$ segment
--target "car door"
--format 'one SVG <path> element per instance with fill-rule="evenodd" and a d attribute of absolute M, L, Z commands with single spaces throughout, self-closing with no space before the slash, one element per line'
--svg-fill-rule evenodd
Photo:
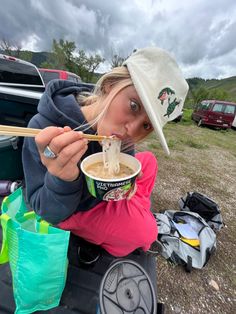
<path fill-rule="evenodd" d="M 226 124 L 230 127 L 231 127 L 235 117 L 236 111 L 236 105 L 228 104 L 226 104 L 224 112 L 223 121 L 224 121 L 224 125 L 226 125 Z"/>
<path fill-rule="evenodd" d="M 204 120 L 204 119 L 207 115 L 209 108 L 210 110 L 211 102 L 207 101 L 203 101 L 197 105 L 195 110 L 194 111 L 192 115 L 193 120 L 197 122 L 201 121 L 199 120 Z"/>
<path fill-rule="evenodd" d="M 224 114 L 225 106 L 227 106 L 223 103 L 220 103 L 216 102 L 213 106 L 211 112 L 209 112 L 208 118 L 208 122 L 211 126 L 212 125 L 220 127 L 227 127 L 228 125 L 229 124 L 225 125 L 226 123 L 224 119 Z"/>

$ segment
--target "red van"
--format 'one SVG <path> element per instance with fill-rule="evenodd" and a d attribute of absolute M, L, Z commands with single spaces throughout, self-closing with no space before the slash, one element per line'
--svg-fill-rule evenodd
<path fill-rule="evenodd" d="M 50 80 L 55 79 L 70 80 L 76 82 L 81 82 L 81 80 L 80 76 L 79 76 L 74 73 L 63 70 L 52 69 L 40 68 L 39 69 L 39 70 L 43 79 L 45 84 L 47 84 Z"/>
<path fill-rule="evenodd" d="M 236 103 L 224 101 L 214 100 L 204 100 L 197 104 L 197 105 L 192 114 L 192 119 L 198 123 L 198 126 L 207 125 L 225 129 L 227 128 L 231 128 L 233 120 L 234 120 L 236 113 Z"/>

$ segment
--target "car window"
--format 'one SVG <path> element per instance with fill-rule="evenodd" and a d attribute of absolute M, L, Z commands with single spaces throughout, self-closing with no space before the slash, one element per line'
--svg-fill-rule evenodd
<path fill-rule="evenodd" d="M 199 109 L 204 110 L 208 110 L 210 105 L 210 102 L 202 102 L 200 105 Z"/>
<path fill-rule="evenodd" d="M 80 82 L 80 81 L 79 77 L 69 74 L 68 75 L 68 80 L 70 80 L 76 82 Z"/>
<path fill-rule="evenodd" d="M 71 81 L 77 82 L 77 80 L 75 76 L 70 75 L 69 74 L 67 79 Z"/>
<path fill-rule="evenodd" d="M 45 84 L 47 84 L 50 80 L 55 79 L 59 79 L 59 73 L 57 72 L 52 72 L 41 70 L 40 71 L 41 74 Z"/>
<path fill-rule="evenodd" d="M 38 72 L 36 68 L 33 66 L 26 64 L 14 61 L 10 61 L 5 59 L 0 59 L 0 82 L 18 84 L 40 85 L 42 85 L 42 82 Z"/>
<path fill-rule="evenodd" d="M 225 109 L 225 113 L 232 114 L 236 113 L 235 112 L 235 110 L 236 106 L 230 105 L 226 105 Z"/>
<path fill-rule="evenodd" d="M 213 108 L 212 111 L 215 112 L 223 112 L 224 110 L 225 105 L 223 104 L 216 103 Z"/>

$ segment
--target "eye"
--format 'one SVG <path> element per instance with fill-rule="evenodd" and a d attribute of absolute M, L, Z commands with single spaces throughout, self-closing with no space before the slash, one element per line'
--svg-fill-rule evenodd
<path fill-rule="evenodd" d="M 130 104 L 131 111 L 135 112 L 139 112 L 141 107 L 140 108 L 140 104 L 137 102 L 133 100 L 132 101 L 131 99 Z"/>
<path fill-rule="evenodd" d="M 152 126 L 151 123 L 145 122 L 144 122 L 143 124 L 143 128 L 146 130 L 150 130 L 154 128 Z"/>

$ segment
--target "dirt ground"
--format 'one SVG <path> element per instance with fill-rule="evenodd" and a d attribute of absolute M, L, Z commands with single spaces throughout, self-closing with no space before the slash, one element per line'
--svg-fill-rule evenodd
<path fill-rule="evenodd" d="M 166 131 L 166 136 L 171 153 L 170 157 L 166 157 L 157 140 L 152 137 L 139 145 L 138 150 L 151 150 L 157 156 L 159 169 L 153 195 L 153 208 L 156 212 L 167 209 L 179 210 L 178 200 L 189 191 L 197 191 L 207 195 L 217 202 L 222 212 L 225 226 L 217 235 L 217 250 L 211 257 L 207 265 L 201 270 L 194 270 L 190 273 L 186 272 L 182 266 L 173 266 L 161 256 L 157 256 L 157 273 L 158 299 L 165 304 L 165 314 L 212 314 L 231 314 L 236 313 L 236 224 L 235 216 L 236 206 L 236 131 L 226 133 L 197 127 L 193 125 L 178 125 L 169 125 Z"/>
<path fill-rule="evenodd" d="M 165 209 L 179 209 L 178 200 L 189 191 L 197 191 L 207 195 L 217 202 L 221 209 L 225 225 L 225 227 L 217 233 L 217 250 L 211 257 L 207 265 L 201 270 L 194 269 L 191 273 L 187 273 L 182 266 L 174 266 L 160 256 L 157 257 L 157 267 L 158 297 L 161 302 L 165 303 L 165 314 L 179 313 L 183 314 L 208 313 L 231 314 L 236 313 L 236 222 L 235 218 L 236 200 L 236 133 L 228 135 L 234 140 L 234 147 L 230 149 L 222 149 L 216 142 L 212 143 L 209 136 L 206 146 L 201 146 L 202 140 L 201 136 L 203 132 L 211 134 L 216 131 L 200 129 L 194 126 L 190 126 L 184 131 L 181 126 L 177 126 L 177 132 L 188 132 L 185 137 L 194 138 L 196 143 L 189 145 L 174 145 L 170 157 L 165 157 L 159 148 L 153 144 L 153 139 L 147 141 L 140 145 L 141 150 L 153 148 L 159 163 L 159 171 L 153 195 L 153 207 L 156 212 Z M 171 128 L 168 136 L 172 137 Z M 217 133 L 217 136 L 228 136 Z"/>

